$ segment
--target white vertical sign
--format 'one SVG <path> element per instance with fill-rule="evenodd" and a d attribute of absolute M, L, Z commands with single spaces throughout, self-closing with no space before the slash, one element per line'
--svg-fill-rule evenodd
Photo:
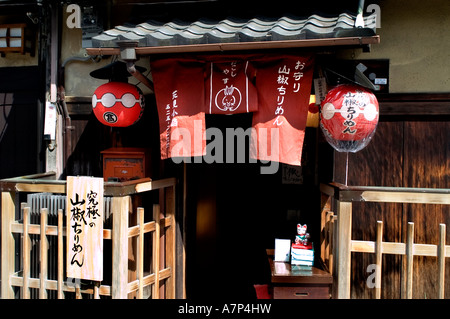
<path fill-rule="evenodd" d="M 67 277 L 74 278 L 98 281 L 103 281 L 103 216 L 104 212 L 103 195 L 103 178 L 85 177 L 77 177 L 67 176 L 67 207 L 66 214 L 67 236 Z"/>

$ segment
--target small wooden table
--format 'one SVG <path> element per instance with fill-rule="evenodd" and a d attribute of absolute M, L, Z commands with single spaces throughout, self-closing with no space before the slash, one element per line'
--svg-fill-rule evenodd
<path fill-rule="evenodd" d="M 273 262 L 274 253 L 274 249 L 267 249 L 267 253 L 271 270 L 271 281 L 273 288 L 273 299 L 331 299 L 331 286 L 333 282 L 333 278 L 331 274 L 316 267 L 299 266 L 284 262 Z"/>

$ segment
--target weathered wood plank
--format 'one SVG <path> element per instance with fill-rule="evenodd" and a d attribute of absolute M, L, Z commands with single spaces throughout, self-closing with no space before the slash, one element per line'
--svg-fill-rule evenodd
<path fill-rule="evenodd" d="M 14 291 L 10 284 L 10 277 L 14 271 L 14 261 L 15 257 L 14 246 L 14 238 L 10 226 L 13 222 L 15 218 L 15 193 L 2 192 L 1 196 L 1 266 L 1 297 L 4 299 L 10 299 L 14 298 Z"/>
<path fill-rule="evenodd" d="M 58 259 L 57 281 L 57 295 L 58 299 L 63 299 L 64 297 L 63 289 L 64 281 L 63 283 L 64 277 L 64 245 L 63 238 L 64 234 L 63 227 L 63 210 L 59 208 L 58 213 L 57 237 L 58 247 L 58 256 L 57 261 Z"/>
<path fill-rule="evenodd" d="M 152 287 L 152 299 L 159 299 L 160 290 L 159 287 L 159 283 L 160 279 L 159 275 L 160 265 L 160 207 L 156 203 L 153 207 L 153 218 L 155 222 L 155 230 L 153 234 L 153 245 L 152 252 L 153 256 L 152 265 L 153 272 L 155 276 L 155 282 Z"/>
<path fill-rule="evenodd" d="M 413 256 L 414 234 L 414 223 L 410 222 L 409 221 L 407 230 L 406 251 L 406 259 L 407 257 L 406 266 L 406 293 L 405 295 L 406 299 L 412 299 L 413 281 L 413 260 L 414 254 Z"/>
<path fill-rule="evenodd" d="M 348 235 L 351 234 L 352 220 L 352 204 L 347 202 L 338 202 L 337 218 L 338 228 L 338 252 L 337 260 L 338 258 L 337 281 L 338 285 L 337 296 L 340 299 L 350 299 L 351 275 L 351 236 Z"/>
<path fill-rule="evenodd" d="M 445 259 L 446 255 L 445 251 L 446 237 L 446 225 L 444 224 L 440 224 L 439 227 L 439 233 L 438 256 L 438 270 L 439 274 L 438 285 L 439 289 L 438 293 L 439 299 L 444 299 L 445 295 Z"/>
<path fill-rule="evenodd" d="M 144 208 L 140 207 L 137 210 L 137 218 L 139 229 L 137 248 L 136 262 L 137 266 L 138 294 L 138 299 L 143 299 L 143 288 L 144 266 Z"/>
<path fill-rule="evenodd" d="M 30 208 L 26 206 L 23 210 L 23 250 L 22 254 L 23 266 L 23 280 L 22 299 L 29 299 L 30 297 L 29 283 L 30 273 L 30 239 L 28 233 L 29 218 L 30 212 Z"/>
<path fill-rule="evenodd" d="M 122 197 L 112 197 L 112 214 L 113 218 L 112 239 L 112 254 L 113 258 L 112 275 L 112 299 L 126 299 L 128 294 L 127 290 L 128 278 L 128 216 L 131 204 L 129 195 Z"/>
<path fill-rule="evenodd" d="M 46 288 L 45 283 L 48 277 L 48 240 L 46 234 L 45 235 L 46 230 L 48 215 L 48 209 L 43 207 L 40 211 L 40 252 L 40 280 L 39 295 L 40 299 L 47 299 L 47 292 Z"/>
<path fill-rule="evenodd" d="M 175 299 L 176 269 L 176 233 L 175 210 L 175 187 L 173 186 L 166 189 L 165 195 L 166 197 L 166 218 L 171 221 L 171 226 L 167 228 L 166 234 L 165 251 L 166 265 L 172 267 L 172 275 L 166 281 L 167 288 L 166 293 L 166 299 Z"/>
<path fill-rule="evenodd" d="M 376 299 L 380 299 L 381 297 L 381 285 L 382 263 L 382 256 L 383 252 L 382 248 L 383 232 L 383 222 L 379 221 L 377 223 L 377 232 L 375 249 L 376 257 L 376 264 L 375 285 L 375 289 Z"/>

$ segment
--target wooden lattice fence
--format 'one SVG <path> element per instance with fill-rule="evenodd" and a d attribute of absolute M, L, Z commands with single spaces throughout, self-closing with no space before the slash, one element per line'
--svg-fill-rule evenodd
<path fill-rule="evenodd" d="M 450 245 L 446 245 L 446 224 L 439 224 L 439 242 L 435 244 L 414 243 L 414 223 L 408 222 L 405 242 L 383 242 L 383 225 L 382 221 L 377 221 L 376 236 L 375 241 L 352 240 L 352 202 L 404 203 L 446 205 L 450 205 L 450 189 L 427 189 L 392 187 L 374 187 L 346 186 L 336 183 L 327 185 L 321 184 L 322 198 L 322 220 L 321 253 L 322 258 L 326 263 L 334 278 L 334 298 L 350 299 L 351 275 L 351 253 L 370 253 L 375 254 L 375 276 L 374 285 L 376 298 L 381 298 L 381 283 L 383 254 L 401 255 L 405 260 L 403 270 L 401 287 L 405 287 L 401 294 L 402 298 L 413 298 L 413 280 L 414 256 L 423 256 L 436 257 L 438 266 L 438 278 L 435 284 L 439 298 L 444 298 L 445 288 L 445 259 L 450 256 Z"/>
<path fill-rule="evenodd" d="M 126 183 L 105 183 L 105 195 L 110 196 L 111 222 L 104 224 L 103 233 L 104 243 L 108 242 L 110 260 L 103 261 L 111 267 L 111 278 L 102 282 L 75 281 L 65 276 L 65 243 L 66 229 L 63 209 L 58 209 L 57 222 L 52 224 L 48 222 L 48 208 L 40 208 L 40 222 L 30 222 L 30 207 L 25 204 L 21 204 L 19 215 L 16 210 L 16 200 L 18 192 L 49 192 L 55 194 L 65 194 L 65 181 L 37 181 L 26 178 L 2 180 L 2 241 L 1 298 L 29 298 L 34 296 L 45 299 L 53 297 L 60 298 L 97 298 L 101 296 L 120 299 L 129 298 L 175 298 L 176 294 L 175 273 L 176 229 L 175 208 L 175 178 L 156 181 L 142 180 Z M 133 208 L 133 196 L 155 190 L 160 191 L 160 204 L 153 204 L 149 214 L 143 207 Z M 33 244 L 38 242 L 38 247 L 34 247 L 38 252 L 39 259 L 33 258 L 31 253 Z M 49 272 L 51 268 L 55 269 L 56 278 L 49 278 Z M 32 268 L 38 268 L 38 274 L 30 272 Z M 19 259 L 14 258 L 18 251 L 21 255 Z M 39 239 L 32 242 L 31 237 Z M 49 258 L 49 251 L 54 257 Z M 55 244 L 50 247 L 49 241 Z"/>

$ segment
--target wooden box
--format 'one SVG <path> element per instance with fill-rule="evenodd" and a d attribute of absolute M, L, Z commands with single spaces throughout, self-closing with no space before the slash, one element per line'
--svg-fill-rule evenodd
<path fill-rule="evenodd" d="M 120 148 L 111 148 L 101 152 L 103 159 L 103 175 L 104 181 L 108 181 L 123 182 L 148 177 L 150 177 L 150 157 L 149 150 L 144 148 L 127 148 L 124 147 Z"/>

